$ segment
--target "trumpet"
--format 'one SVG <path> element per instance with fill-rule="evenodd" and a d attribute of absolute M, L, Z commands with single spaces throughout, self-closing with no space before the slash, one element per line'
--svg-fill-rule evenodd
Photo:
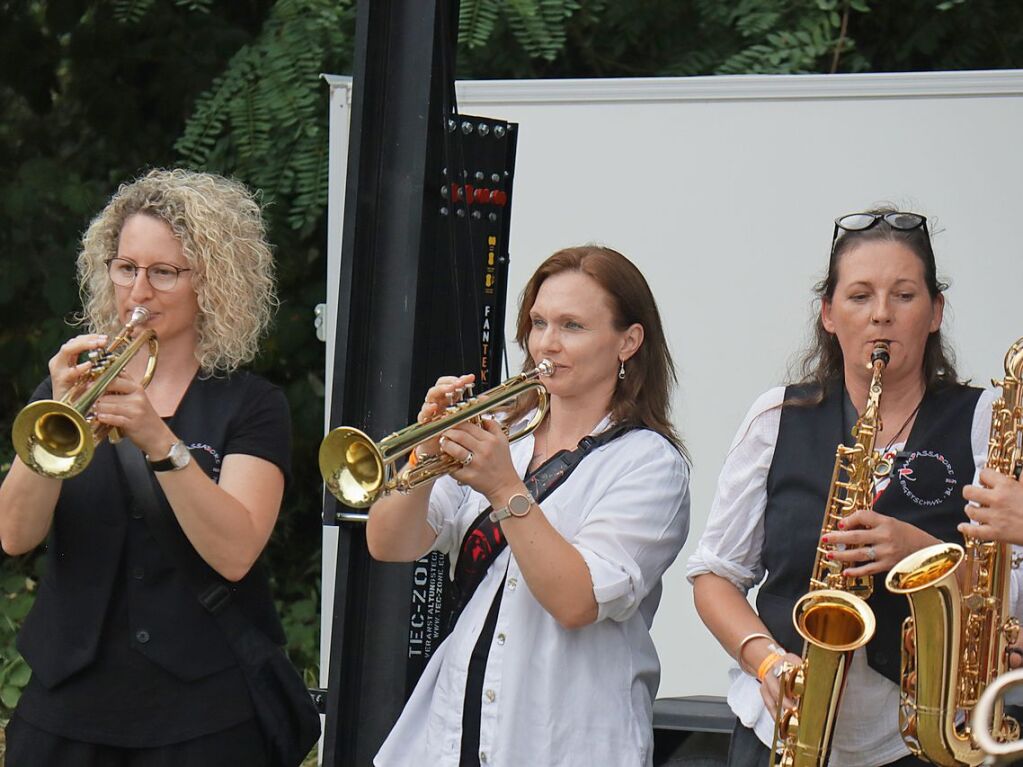
<path fill-rule="evenodd" d="M 994 722 L 996 709 L 1001 712 L 1003 705 L 1003 698 L 1010 689 L 1023 684 L 1023 667 L 1000 675 L 985 688 L 973 709 L 970 722 L 971 733 L 977 745 L 985 755 L 984 764 L 991 766 L 1015 760 L 1023 754 L 1023 740 L 1014 740 L 1006 741 L 1002 739 L 1003 733 L 996 733 Z"/>
<path fill-rule="evenodd" d="M 147 344 L 149 356 L 146 370 L 141 383 L 146 387 L 155 372 L 158 355 L 158 344 L 155 332 L 148 328 L 132 340 L 133 332 L 149 319 L 150 312 L 142 306 L 133 308 L 131 318 L 109 344 L 88 353 L 92 368 L 59 400 L 39 400 L 21 409 L 13 424 L 12 439 L 17 454 L 24 464 L 41 476 L 60 479 L 70 478 L 84 470 L 91 460 L 97 445 L 107 438 L 113 443 L 120 440 L 117 430 L 96 422 L 92 410 L 96 402 L 139 350 Z"/>
<path fill-rule="evenodd" d="M 415 487 L 461 468 L 463 464 L 446 454 L 421 457 L 414 466 L 410 464 L 400 471 L 395 471 L 395 463 L 419 446 L 449 429 L 466 422 L 478 423 L 481 417 L 498 409 L 534 388 L 538 397 L 538 410 L 524 427 L 508 435 L 510 441 L 515 441 L 531 433 L 540 425 L 548 410 L 548 393 L 540 378 L 554 376 L 555 365 L 544 359 L 536 368 L 508 379 L 482 395 L 451 404 L 443 415 L 429 422 L 412 424 L 376 442 L 359 429 L 344 426 L 333 429 L 322 441 L 319 452 L 319 466 L 328 490 L 340 501 L 350 507 L 363 508 L 370 506 L 380 497 L 392 492 L 407 493 Z"/>

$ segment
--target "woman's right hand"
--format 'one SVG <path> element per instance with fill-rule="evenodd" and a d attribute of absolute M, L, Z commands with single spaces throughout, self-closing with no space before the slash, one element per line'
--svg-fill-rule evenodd
<path fill-rule="evenodd" d="M 782 681 L 781 674 L 776 675 L 777 670 L 783 668 L 783 664 L 787 663 L 797 668 L 802 665 L 802 657 L 789 652 L 779 659 L 766 673 L 760 687 L 761 696 L 772 718 L 777 718 L 778 712 L 778 700 L 781 695 L 781 685 Z M 785 707 L 789 708 L 795 705 L 795 701 L 790 698 L 785 698 Z"/>
<path fill-rule="evenodd" d="M 467 386 L 473 383 L 475 379 L 475 374 L 466 374 L 459 376 L 443 376 L 438 379 L 434 386 L 429 389 L 417 417 L 417 423 L 423 424 L 431 421 L 442 415 L 446 407 L 460 400 L 463 392 Z M 440 451 L 440 434 L 422 445 L 422 455 L 437 455 Z"/>
<path fill-rule="evenodd" d="M 48 362 L 48 367 L 52 384 L 52 398 L 57 400 L 62 399 L 67 392 L 88 372 L 92 365 L 91 361 L 78 362 L 80 355 L 101 347 L 107 343 L 107 336 L 99 334 L 84 334 L 70 339 L 62 345 L 58 351 Z"/>

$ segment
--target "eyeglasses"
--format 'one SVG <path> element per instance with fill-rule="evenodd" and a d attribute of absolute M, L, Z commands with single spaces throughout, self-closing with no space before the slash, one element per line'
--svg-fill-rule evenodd
<path fill-rule="evenodd" d="M 893 229 L 904 231 L 911 231 L 918 228 L 923 227 L 929 238 L 926 226 L 926 217 L 917 213 L 907 212 L 899 212 L 877 213 L 864 212 L 860 213 L 847 214 L 836 219 L 831 247 L 832 256 L 834 256 L 835 246 L 838 240 L 840 231 L 855 232 L 868 230 L 882 220 Z"/>
<path fill-rule="evenodd" d="M 148 282 L 153 289 L 159 291 L 171 291 L 176 285 L 180 274 L 192 270 L 188 268 L 180 268 L 173 265 L 162 263 L 153 264 L 147 267 L 140 266 L 129 260 L 116 257 L 105 260 L 111 281 L 117 286 L 126 287 L 133 286 L 140 270 L 145 271 Z"/>

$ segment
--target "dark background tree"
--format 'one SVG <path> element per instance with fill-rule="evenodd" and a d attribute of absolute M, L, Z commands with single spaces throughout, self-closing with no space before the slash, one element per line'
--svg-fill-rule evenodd
<path fill-rule="evenodd" d="M 349 73 L 355 11 L 354 0 L 0 0 L 0 370 L 0 476 L 10 461 L 10 423 L 45 372 L 45 362 L 69 334 L 79 305 L 73 272 L 78 238 L 117 185 L 148 167 L 186 165 L 232 175 L 261 190 L 279 262 L 281 306 L 273 333 L 255 367 L 287 391 L 295 424 L 295 474 L 268 555 L 294 659 L 314 682 L 317 662 L 320 480 L 313 461 L 322 431 L 324 349 L 313 333 L 312 308 L 325 297 L 327 91 L 319 73 Z M 458 70 L 461 78 L 608 77 L 754 73 L 807 73 L 1009 68 L 1023 66 L 1023 5 L 995 0 L 738 0 L 729 4 L 712 0 L 461 0 Z M 0 717 L 15 701 L 29 673 L 13 649 L 13 633 L 31 603 L 37 557 L 4 561 L 0 577 Z"/>

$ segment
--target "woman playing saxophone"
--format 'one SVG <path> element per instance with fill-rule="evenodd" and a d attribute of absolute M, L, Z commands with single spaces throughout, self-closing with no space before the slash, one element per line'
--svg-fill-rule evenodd
<path fill-rule="evenodd" d="M 729 757 L 732 767 L 768 764 L 784 663 L 799 664 L 803 642 L 792 626 L 792 605 L 806 592 L 818 545 L 846 579 L 873 578 L 873 592 L 868 601 L 877 622 L 873 640 L 853 654 L 829 756 L 833 767 L 870 767 L 916 764 L 899 734 L 899 629 L 908 609 L 885 590 L 880 577 L 905 555 L 940 540 L 957 540 L 965 487 L 986 452 L 989 399 L 978 389 L 961 385 L 941 333 L 945 286 L 939 282 L 925 217 L 882 207 L 836 219 L 827 275 L 815 288 L 821 311 L 814 321 L 814 342 L 804 357 L 799 383 L 770 390 L 757 400 L 742 423 L 724 464 L 706 531 L 687 566 L 700 616 L 737 663 L 727 699 L 738 719 Z M 837 443 L 851 444 L 850 432 L 867 405 L 872 372 L 868 362 L 879 341 L 889 345 L 874 446 L 891 469 L 875 479 L 871 507 L 858 508 L 820 538 Z M 755 611 L 744 595 L 759 582 Z"/>

